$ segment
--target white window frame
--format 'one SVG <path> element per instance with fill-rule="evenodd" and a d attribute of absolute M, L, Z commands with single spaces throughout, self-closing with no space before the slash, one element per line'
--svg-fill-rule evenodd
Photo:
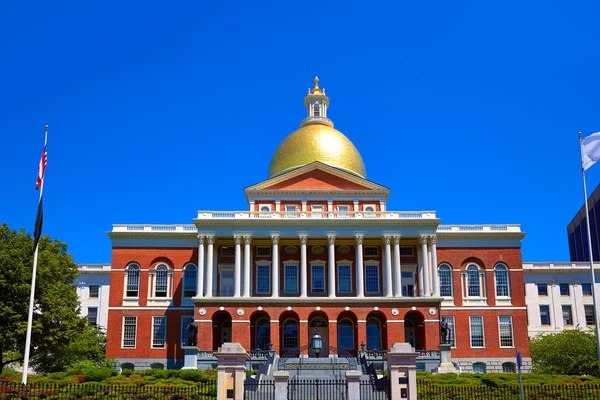
<path fill-rule="evenodd" d="M 337 216 L 339 218 L 349 218 L 350 216 L 350 205 L 347 205 L 341 204 L 336 206 Z M 347 209 L 345 210 L 341 209 L 343 208 Z"/>
<path fill-rule="evenodd" d="M 234 293 L 234 290 L 232 290 L 231 295 L 223 295 L 221 286 L 223 283 L 223 275 L 225 272 L 229 272 L 233 275 L 233 279 L 235 280 L 234 267 L 235 266 L 230 264 L 226 264 L 224 265 L 218 265 L 218 285 L 217 292 L 219 295 L 219 297 L 233 297 Z"/>
<path fill-rule="evenodd" d="M 173 288 L 172 289 L 174 271 L 169 265 L 163 262 L 155 264 L 154 268 L 149 271 L 149 286 L 151 289 L 149 299 L 156 301 L 168 301 L 172 300 Z M 167 274 L 167 292 L 165 297 L 156 297 L 156 282 L 157 268 L 161 266 L 165 266 Z"/>
<path fill-rule="evenodd" d="M 561 307 L 561 314 L 563 325 L 564 326 L 566 326 L 570 327 L 574 325 L 575 325 L 573 315 L 573 306 L 570 304 L 562 304 Z M 567 306 L 568 308 L 569 314 L 570 324 L 565 324 L 564 310 Z"/>
<path fill-rule="evenodd" d="M 166 315 L 158 316 L 153 315 L 152 318 L 151 342 L 150 345 L 151 349 L 164 349 L 166 348 L 167 336 L 167 317 Z M 161 346 L 155 346 L 154 342 L 155 340 L 155 318 L 162 318 L 164 321 L 164 334 L 162 339 L 163 341 L 163 345 Z"/>
<path fill-rule="evenodd" d="M 265 260 L 259 260 L 255 262 L 255 267 L 256 275 L 255 279 L 254 292 L 257 294 L 270 294 L 272 289 L 271 290 L 272 282 L 272 274 L 271 261 Z M 258 271 L 259 267 L 267 267 L 268 269 L 267 279 L 268 279 L 267 287 L 267 291 L 258 291 L 259 285 L 258 283 L 259 279 L 259 275 Z"/>
<path fill-rule="evenodd" d="M 137 345 L 137 324 L 138 320 L 137 316 L 125 315 L 124 314 L 122 321 L 121 349 L 136 349 Z M 134 318 L 135 322 L 134 327 L 134 336 L 133 334 L 134 340 L 134 345 L 132 346 L 125 346 L 125 320 L 128 318 Z"/>
<path fill-rule="evenodd" d="M 96 306 L 92 307 L 87 307 L 87 314 L 86 318 L 88 322 L 89 323 L 95 326 L 98 326 L 98 307 Z M 90 310 L 95 310 L 95 321 L 92 323 L 89 319 L 90 314 Z"/>
<path fill-rule="evenodd" d="M 337 292 L 341 294 L 352 294 L 353 292 L 353 265 L 352 261 L 344 260 L 338 260 L 340 261 L 336 261 L 336 284 Z M 340 275 L 339 271 L 341 266 L 349 266 L 350 270 L 349 278 L 350 280 L 350 289 L 351 290 L 342 292 L 340 289 L 341 288 L 340 281 Z"/>
<path fill-rule="evenodd" d="M 258 212 L 271 212 L 272 210 L 272 205 L 270 204 L 258 204 Z M 263 210 L 263 208 L 267 208 L 267 210 Z"/>
<path fill-rule="evenodd" d="M 501 315 L 499 316 L 498 317 L 498 324 L 499 340 L 499 344 L 501 348 L 514 348 L 515 346 L 514 330 L 513 321 L 512 315 Z M 502 325 L 501 318 L 505 317 L 509 318 L 510 322 L 510 329 L 511 339 L 512 345 L 510 346 L 502 345 L 502 334 L 501 327 Z"/>
<path fill-rule="evenodd" d="M 483 316 L 469 316 L 469 321 L 470 341 L 470 348 L 485 348 L 485 333 L 484 320 Z M 473 333 L 472 326 L 473 326 L 472 322 L 472 318 L 481 318 L 481 322 L 482 340 L 482 346 L 473 346 Z"/>
<path fill-rule="evenodd" d="M 462 276 L 463 296 L 464 302 L 472 305 L 477 304 L 485 305 L 487 301 L 487 296 L 485 274 L 485 270 L 475 263 L 469 263 L 462 272 Z M 469 296 L 469 272 L 468 268 L 474 266 L 478 269 L 479 291 L 480 292 L 479 296 Z"/>
<path fill-rule="evenodd" d="M 311 205 L 311 218 L 323 218 L 325 211 L 325 206 L 321 204 L 316 204 L 318 205 Z"/>
<path fill-rule="evenodd" d="M 194 263 L 190 262 L 186 263 L 182 271 L 182 299 L 191 299 L 192 297 L 196 297 L 198 294 L 198 281 L 197 283 L 199 268 L 198 270 L 198 266 Z M 195 267 L 196 271 L 196 279 L 194 283 L 195 288 L 196 287 L 194 296 L 185 296 L 187 279 L 186 276 L 186 272 L 187 268 L 192 266 Z"/>
<path fill-rule="evenodd" d="M 540 325 L 541 327 L 548 326 L 552 326 L 552 320 L 551 309 L 549 304 L 539 304 Z M 544 324 L 542 321 L 542 311 L 541 307 L 547 307 L 548 309 L 548 314 L 547 312 L 548 318 L 548 324 Z"/>
<path fill-rule="evenodd" d="M 380 263 L 377 261 L 368 261 L 364 262 L 364 286 L 365 294 L 370 294 L 374 295 L 381 294 L 381 282 Z M 377 288 L 378 288 L 377 292 L 367 291 L 367 268 L 368 266 L 372 266 L 376 268 L 377 274 Z"/>
<path fill-rule="evenodd" d="M 96 284 L 92 285 L 89 285 L 88 290 L 88 298 L 99 298 L 100 294 L 100 290 L 101 286 Z M 92 287 L 97 288 L 96 296 L 92 296 Z"/>
<path fill-rule="evenodd" d="M 438 280 L 440 283 L 440 290 L 441 288 L 441 279 L 440 268 L 443 267 L 447 266 L 449 268 L 450 278 L 450 296 L 441 296 L 447 299 L 453 299 L 454 292 L 453 277 L 453 270 L 452 266 L 448 263 L 444 262 L 440 264 L 439 265 L 437 269 L 438 276 Z"/>
<path fill-rule="evenodd" d="M 189 322 L 185 325 L 184 321 L 194 321 L 194 315 L 182 315 L 180 321 L 181 326 L 180 339 L 180 347 L 186 347 L 190 345 L 187 342 L 188 334 L 187 329 L 187 325 L 191 322 Z M 185 343 L 187 344 L 184 344 L 184 337 L 185 339 Z"/>
<path fill-rule="evenodd" d="M 300 280 L 299 274 L 300 276 L 299 269 L 299 262 L 296 260 L 287 260 L 289 261 L 284 261 L 283 265 L 284 265 L 283 271 L 284 289 L 284 293 L 289 294 L 294 294 L 299 293 L 299 278 Z M 295 266 L 296 268 L 296 286 L 293 290 L 289 290 L 288 286 L 287 285 L 287 267 L 290 266 Z"/>
<path fill-rule="evenodd" d="M 496 301 L 496 305 L 511 305 L 511 289 L 510 270 L 507 264 L 500 262 L 502 263 L 497 263 L 494 267 L 493 271 L 494 281 L 494 292 Z M 506 279 L 507 280 L 506 284 L 508 295 L 506 296 L 498 296 L 498 285 L 496 273 L 498 267 L 505 267 Z"/>
<path fill-rule="evenodd" d="M 310 293 L 317 294 L 326 294 L 327 292 L 327 278 L 326 263 L 322 261 L 312 261 L 310 264 L 311 271 L 310 277 L 311 275 L 310 282 Z M 317 267 L 322 267 L 323 269 L 323 290 L 318 292 L 314 291 L 313 278 L 314 280 L 314 268 Z"/>
<path fill-rule="evenodd" d="M 134 262 L 132 262 L 127 265 L 125 269 L 124 290 L 123 295 L 124 293 L 124 299 L 131 300 L 137 300 L 140 298 L 141 282 L 141 267 L 138 263 Z M 129 278 L 129 271 L 131 266 L 134 266 L 138 268 L 138 273 L 137 292 L 137 296 L 128 296 L 127 294 L 128 290 L 127 290 Z"/>

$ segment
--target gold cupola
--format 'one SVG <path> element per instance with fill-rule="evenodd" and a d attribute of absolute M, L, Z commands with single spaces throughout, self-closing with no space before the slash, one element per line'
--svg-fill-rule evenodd
<path fill-rule="evenodd" d="M 317 161 L 346 171 L 366 179 L 366 170 L 361 155 L 351 141 L 342 133 L 334 128 L 334 124 L 327 116 L 329 104 L 329 99 L 325 94 L 325 89 L 318 86 L 319 79 L 315 76 L 313 88 L 308 90 L 308 94 L 303 101 L 307 111 L 307 117 L 302 120 L 299 129 L 288 135 L 278 147 L 271 160 L 268 173 L 269 178 L 276 176 L 296 168 Z"/>

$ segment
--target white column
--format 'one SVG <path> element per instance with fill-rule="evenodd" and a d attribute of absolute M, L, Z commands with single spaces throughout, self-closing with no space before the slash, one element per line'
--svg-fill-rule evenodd
<path fill-rule="evenodd" d="M 251 247 L 252 236 L 244 236 L 244 278 L 243 293 L 243 297 L 250 297 L 251 295 L 250 291 L 251 285 L 250 275 L 251 263 L 251 256 L 252 252 Z"/>
<path fill-rule="evenodd" d="M 430 239 L 431 257 L 432 269 L 431 267 L 432 273 L 432 277 L 433 289 L 432 291 L 434 296 L 439 297 L 440 295 L 440 287 L 439 276 L 437 268 L 437 250 L 436 246 L 437 236 L 431 236 Z"/>
<path fill-rule="evenodd" d="M 356 238 L 356 293 L 357 297 L 364 297 L 364 274 L 363 251 L 363 236 L 358 235 Z"/>
<path fill-rule="evenodd" d="M 393 297 L 392 282 L 392 278 L 391 245 L 391 236 L 384 236 L 383 240 L 384 246 L 384 281 L 383 279 L 384 287 L 384 293 L 383 293 L 385 297 Z"/>
<path fill-rule="evenodd" d="M 205 248 L 204 244 L 205 240 L 205 237 L 201 235 L 198 235 L 198 240 L 199 244 L 198 251 L 198 259 L 197 280 L 197 284 L 196 297 L 203 297 L 204 289 L 204 274 Z"/>
<path fill-rule="evenodd" d="M 422 276 L 422 280 L 419 282 L 423 289 L 423 296 L 428 297 L 430 296 L 429 279 L 428 257 L 427 242 L 427 237 L 422 235 L 419 239 L 421 244 L 421 250 Z"/>
<path fill-rule="evenodd" d="M 214 236 L 206 236 L 207 243 L 206 266 L 206 284 L 205 297 L 213 297 L 213 273 L 214 267 L 213 263 L 214 249 Z"/>
<path fill-rule="evenodd" d="M 329 297 L 336 297 L 336 287 L 335 276 L 336 278 L 335 270 L 336 266 L 335 265 L 335 241 L 336 237 L 333 235 L 328 235 L 328 255 L 329 273 L 328 277 L 329 283 Z"/>
<path fill-rule="evenodd" d="M 278 236 L 272 236 L 272 297 L 279 297 L 279 247 L 278 249 L 280 237 Z"/>
<path fill-rule="evenodd" d="M 234 277 L 234 297 L 240 297 L 241 287 L 241 248 L 242 236 L 234 236 L 235 250 L 235 254 Z"/>
<path fill-rule="evenodd" d="M 307 297 L 307 236 L 300 236 L 300 293 L 300 297 Z"/>
<path fill-rule="evenodd" d="M 393 269 L 394 281 L 395 285 L 394 292 L 395 297 L 402 297 L 402 287 L 401 270 L 400 247 L 400 241 L 401 237 L 399 235 L 393 237 L 394 243 L 394 264 Z"/>

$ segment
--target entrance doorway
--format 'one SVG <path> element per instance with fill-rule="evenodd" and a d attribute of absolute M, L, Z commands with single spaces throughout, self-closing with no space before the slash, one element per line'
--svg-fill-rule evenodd
<path fill-rule="evenodd" d="M 420 312 L 416 311 L 410 311 L 405 315 L 404 320 L 405 342 L 409 343 L 417 350 L 426 350 L 425 334 L 424 317 Z"/>
<path fill-rule="evenodd" d="M 309 321 L 308 337 L 309 343 L 308 353 L 309 357 L 317 357 L 312 347 L 312 338 L 317 331 L 322 338 L 323 346 L 319 354 L 319 358 L 325 358 L 329 356 L 328 327 L 327 321 L 320 317 L 316 317 Z"/>

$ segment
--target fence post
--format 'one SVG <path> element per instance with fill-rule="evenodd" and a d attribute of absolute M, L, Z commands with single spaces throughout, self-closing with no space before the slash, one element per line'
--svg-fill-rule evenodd
<path fill-rule="evenodd" d="M 390 385 L 390 400 L 399 400 L 403 399 L 412 400 L 417 400 L 416 364 L 416 357 L 419 355 L 409 343 L 394 343 L 388 353 L 388 373 Z"/>
<path fill-rule="evenodd" d="M 360 400 L 360 378 L 363 374 L 359 371 L 346 371 L 347 391 L 347 400 Z"/>
<path fill-rule="evenodd" d="M 287 400 L 288 383 L 289 375 L 289 371 L 274 371 L 273 376 L 275 380 L 275 400 Z"/>
<path fill-rule="evenodd" d="M 244 396 L 244 383 L 246 376 L 246 361 L 249 357 L 244 348 L 238 343 L 224 343 L 215 354 L 218 360 L 218 384 L 217 395 L 218 399 L 226 399 L 243 400 Z"/>

